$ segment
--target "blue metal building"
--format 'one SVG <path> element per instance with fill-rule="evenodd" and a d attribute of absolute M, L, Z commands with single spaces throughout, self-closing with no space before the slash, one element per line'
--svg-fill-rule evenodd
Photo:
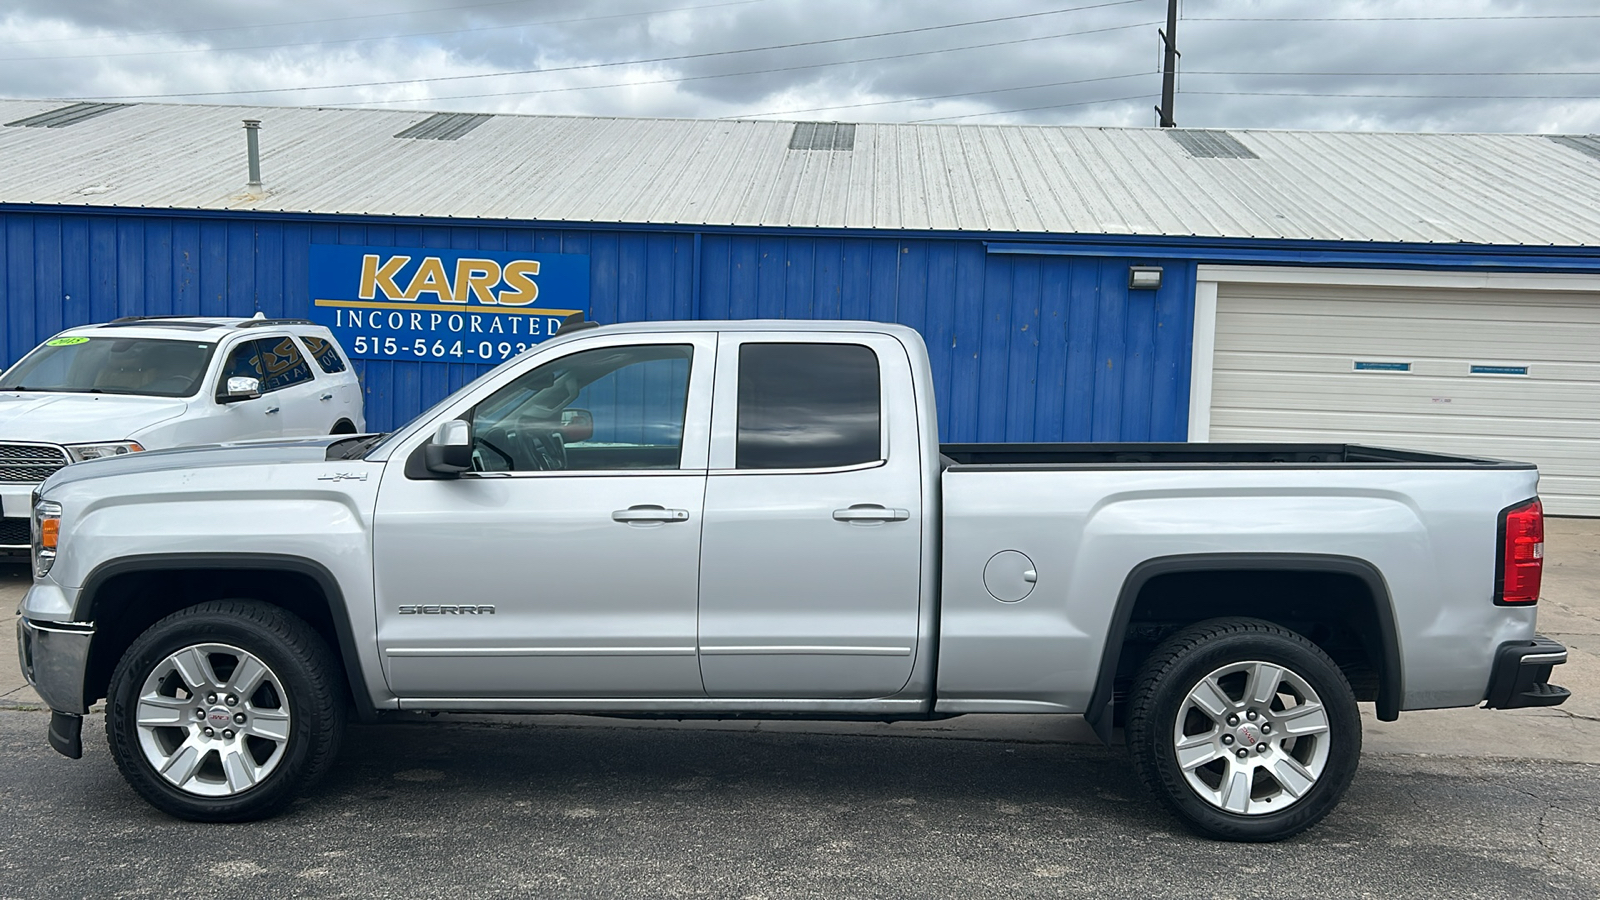
<path fill-rule="evenodd" d="M 589 318 L 603 322 L 678 319 L 775 318 L 865 319 L 905 323 L 923 333 L 933 357 L 944 437 L 949 440 L 1183 440 L 1186 432 L 1193 264 L 1170 264 L 1160 290 L 1129 290 L 1129 258 L 990 255 L 981 239 L 803 234 L 781 229 L 703 231 L 392 221 L 379 217 L 174 212 L 4 209 L 0 329 L 8 363 L 64 327 L 130 315 L 230 315 L 307 316 L 311 309 L 309 260 L 313 244 L 585 254 L 590 262 Z M 488 369 L 486 364 L 358 359 L 356 364 L 366 389 L 369 428 L 390 429 Z"/>

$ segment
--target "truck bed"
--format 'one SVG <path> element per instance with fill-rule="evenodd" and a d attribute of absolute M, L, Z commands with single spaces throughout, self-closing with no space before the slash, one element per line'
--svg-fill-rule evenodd
<path fill-rule="evenodd" d="M 1344 466 L 1371 468 L 1480 468 L 1532 469 L 1534 464 L 1347 444 L 1247 443 L 1012 443 L 996 444 L 964 443 L 939 446 L 947 468 L 976 469 L 1000 467 L 1042 469 L 1091 468 L 1137 468 L 1264 467 L 1317 468 Z"/>

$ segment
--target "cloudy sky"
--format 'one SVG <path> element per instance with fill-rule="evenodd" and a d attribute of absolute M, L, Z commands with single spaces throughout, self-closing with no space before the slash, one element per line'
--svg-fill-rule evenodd
<path fill-rule="evenodd" d="M 11 97 L 709 118 L 753 117 L 870 122 L 920 121 L 1148 126 L 1160 92 L 1158 27 L 1164 24 L 1167 0 L 490 0 L 8 0 L 0 26 L 0 95 Z M 1177 36 L 1182 59 L 1176 117 L 1182 126 L 1441 131 L 1600 133 L 1600 3 L 1577 0 L 1184 0 Z"/>

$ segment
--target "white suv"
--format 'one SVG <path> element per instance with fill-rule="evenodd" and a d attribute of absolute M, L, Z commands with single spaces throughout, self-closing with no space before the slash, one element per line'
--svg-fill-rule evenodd
<path fill-rule="evenodd" d="M 69 463 L 138 451 L 240 440 L 359 433 L 365 428 L 361 387 L 346 355 L 326 328 L 301 319 L 132 317 L 66 330 L 41 344 L 0 376 L 0 554 L 28 552 L 30 495 L 39 482 Z"/>

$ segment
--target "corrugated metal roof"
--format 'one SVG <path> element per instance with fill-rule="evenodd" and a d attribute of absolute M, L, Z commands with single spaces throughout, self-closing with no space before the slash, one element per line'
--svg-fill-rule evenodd
<path fill-rule="evenodd" d="M 408 111 L 138 104 L 59 128 L 0 127 L 0 203 L 246 210 L 697 226 L 772 226 L 1095 235 L 1143 235 L 1569 246 L 1600 245 L 1600 162 L 1575 141 L 1535 135 L 1348 133 L 1237 130 L 1178 141 L 1159 129 L 1034 126 L 857 124 L 844 150 L 846 129 L 830 129 L 830 152 L 796 149 L 797 123 L 493 115 L 452 140 L 397 139 L 432 114 Z M 264 192 L 248 193 L 241 119 L 260 119 Z M 63 108 L 61 101 L 0 101 L 0 122 L 15 122 Z M 1186 147 L 1236 144 L 1257 158 L 1196 158 Z"/>

